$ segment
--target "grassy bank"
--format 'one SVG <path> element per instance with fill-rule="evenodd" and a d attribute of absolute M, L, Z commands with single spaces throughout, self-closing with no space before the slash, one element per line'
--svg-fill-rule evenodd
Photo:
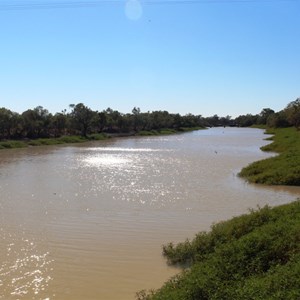
<path fill-rule="evenodd" d="M 106 134 L 104 133 L 88 135 L 87 137 L 77 136 L 65 136 L 57 138 L 43 138 L 28 140 L 12 140 L 0 141 L 0 150 L 2 149 L 25 148 L 29 146 L 34 146 L 53 145 L 73 143 L 80 143 L 95 140 L 104 140 L 112 137 L 116 137 L 139 136 L 151 136 L 168 135 L 183 132 L 193 131 L 197 130 L 204 129 L 203 127 L 196 127 L 186 128 L 184 127 L 177 130 L 168 128 L 159 129 L 159 130 L 144 131 L 140 131 L 135 134 L 134 133 L 124 134 L 120 133 L 112 134 Z"/>
<path fill-rule="evenodd" d="M 57 138 L 44 138 L 29 140 L 22 140 L 18 141 L 14 140 L 0 141 L 0 149 L 24 148 L 31 146 L 55 145 L 61 144 L 76 143 L 80 143 L 89 141 L 94 140 L 103 140 L 108 138 L 108 136 L 104 134 L 94 134 L 92 135 L 87 136 L 89 137 L 73 136 L 65 136 Z"/>
<path fill-rule="evenodd" d="M 242 170 L 239 175 L 252 183 L 257 183 L 275 185 L 293 185 L 300 186 L 300 132 L 294 128 L 281 128 L 277 129 L 267 130 L 267 133 L 274 134 L 274 136 L 268 139 L 273 141 L 272 143 L 261 148 L 263 150 L 276 152 L 280 155 L 274 157 L 259 161 L 251 164 L 243 169 Z"/>
<path fill-rule="evenodd" d="M 168 135 L 177 133 L 179 132 L 173 129 L 169 129 L 167 128 L 165 129 L 157 130 L 153 130 L 147 131 L 149 130 L 143 130 L 136 133 L 136 136 L 151 136 Z"/>
<path fill-rule="evenodd" d="M 300 299 L 300 201 L 272 208 L 265 207 L 230 220 L 213 225 L 210 232 L 201 232 L 192 241 L 188 240 L 177 245 L 170 244 L 163 246 L 163 252 L 170 264 L 180 264 L 189 266 L 185 271 L 169 280 L 160 290 L 147 292 L 143 291 L 138 293 L 136 298 L 140 300 L 184 300 L 209 299 Z"/>
<path fill-rule="evenodd" d="M 179 133 L 184 132 L 188 132 L 192 131 L 206 129 L 203 127 L 181 127 L 181 128 L 174 130 L 176 129 L 165 128 L 157 130 L 153 130 L 149 131 L 144 130 L 137 132 L 136 136 L 150 136 L 163 135 L 167 135 Z"/>

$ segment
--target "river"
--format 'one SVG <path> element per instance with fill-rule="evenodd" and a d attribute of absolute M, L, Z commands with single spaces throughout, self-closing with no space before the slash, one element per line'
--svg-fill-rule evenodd
<path fill-rule="evenodd" d="M 167 265 L 161 254 L 162 243 L 178 242 L 194 236 L 198 231 L 208 230 L 211 224 L 246 212 L 251 208 L 268 204 L 272 206 L 293 201 L 300 195 L 300 189 L 296 187 L 266 187 L 248 184 L 237 176 L 241 168 L 254 161 L 271 156 L 258 149 L 267 143 L 262 130 L 233 128 L 213 128 L 204 130 L 169 136 L 124 138 L 74 145 L 38 147 L 0 151 L 0 299 L 64 299 L 127 300 L 135 298 L 135 292 L 144 289 L 157 288 L 178 270 Z"/>

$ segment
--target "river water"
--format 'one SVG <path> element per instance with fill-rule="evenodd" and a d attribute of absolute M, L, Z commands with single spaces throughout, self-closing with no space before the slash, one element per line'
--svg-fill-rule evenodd
<path fill-rule="evenodd" d="M 0 151 L 0 299 L 86 299 L 121 300 L 134 299 L 137 291 L 144 289 L 157 288 L 178 270 L 167 265 L 161 254 L 162 243 L 177 242 L 193 237 L 198 231 L 209 229 L 212 223 L 246 212 L 250 208 L 268 204 L 277 205 L 295 200 L 300 194 L 300 188 L 266 187 L 248 184 L 236 176 L 242 167 L 253 161 L 271 156 L 258 149 L 265 144 L 263 131 L 257 129 L 213 128 L 177 135 L 154 137 L 122 138 L 70 146 L 53 146 Z"/>

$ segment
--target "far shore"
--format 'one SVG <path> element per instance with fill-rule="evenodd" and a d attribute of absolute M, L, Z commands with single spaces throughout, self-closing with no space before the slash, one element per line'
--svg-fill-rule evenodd
<path fill-rule="evenodd" d="M 9 140 L 4 140 L 0 141 L 0 150 L 3 149 L 28 148 L 26 147 L 38 146 L 55 145 L 68 144 L 81 143 L 89 141 L 95 141 L 106 140 L 112 138 L 126 137 L 141 136 L 155 136 L 176 134 L 186 132 L 204 129 L 207 129 L 203 127 L 192 127 L 190 128 L 184 127 L 182 128 L 174 129 L 166 128 L 155 130 L 148 131 L 144 130 L 136 132 L 127 132 L 105 133 L 93 134 L 85 136 L 75 135 L 68 135 L 55 138 L 43 138 L 31 139 Z"/>

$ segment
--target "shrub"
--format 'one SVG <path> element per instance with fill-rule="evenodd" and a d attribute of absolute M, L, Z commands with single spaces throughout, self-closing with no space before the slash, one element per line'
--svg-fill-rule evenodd
<path fill-rule="evenodd" d="M 143 291 L 137 295 L 139 300 L 162 299 L 172 300 L 217 299 L 298 299 L 300 294 L 300 201 L 273 208 L 267 206 L 256 210 L 251 210 L 249 214 L 244 215 L 213 225 L 210 232 L 198 234 L 192 241 L 186 241 L 177 245 L 169 244 L 164 247 L 163 253 L 169 259 L 169 263 L 181 263 L 190 262 L 190 268 L 186 268 L 182 273 L 170 279 L 161 289 L 147 293 Z"/>

